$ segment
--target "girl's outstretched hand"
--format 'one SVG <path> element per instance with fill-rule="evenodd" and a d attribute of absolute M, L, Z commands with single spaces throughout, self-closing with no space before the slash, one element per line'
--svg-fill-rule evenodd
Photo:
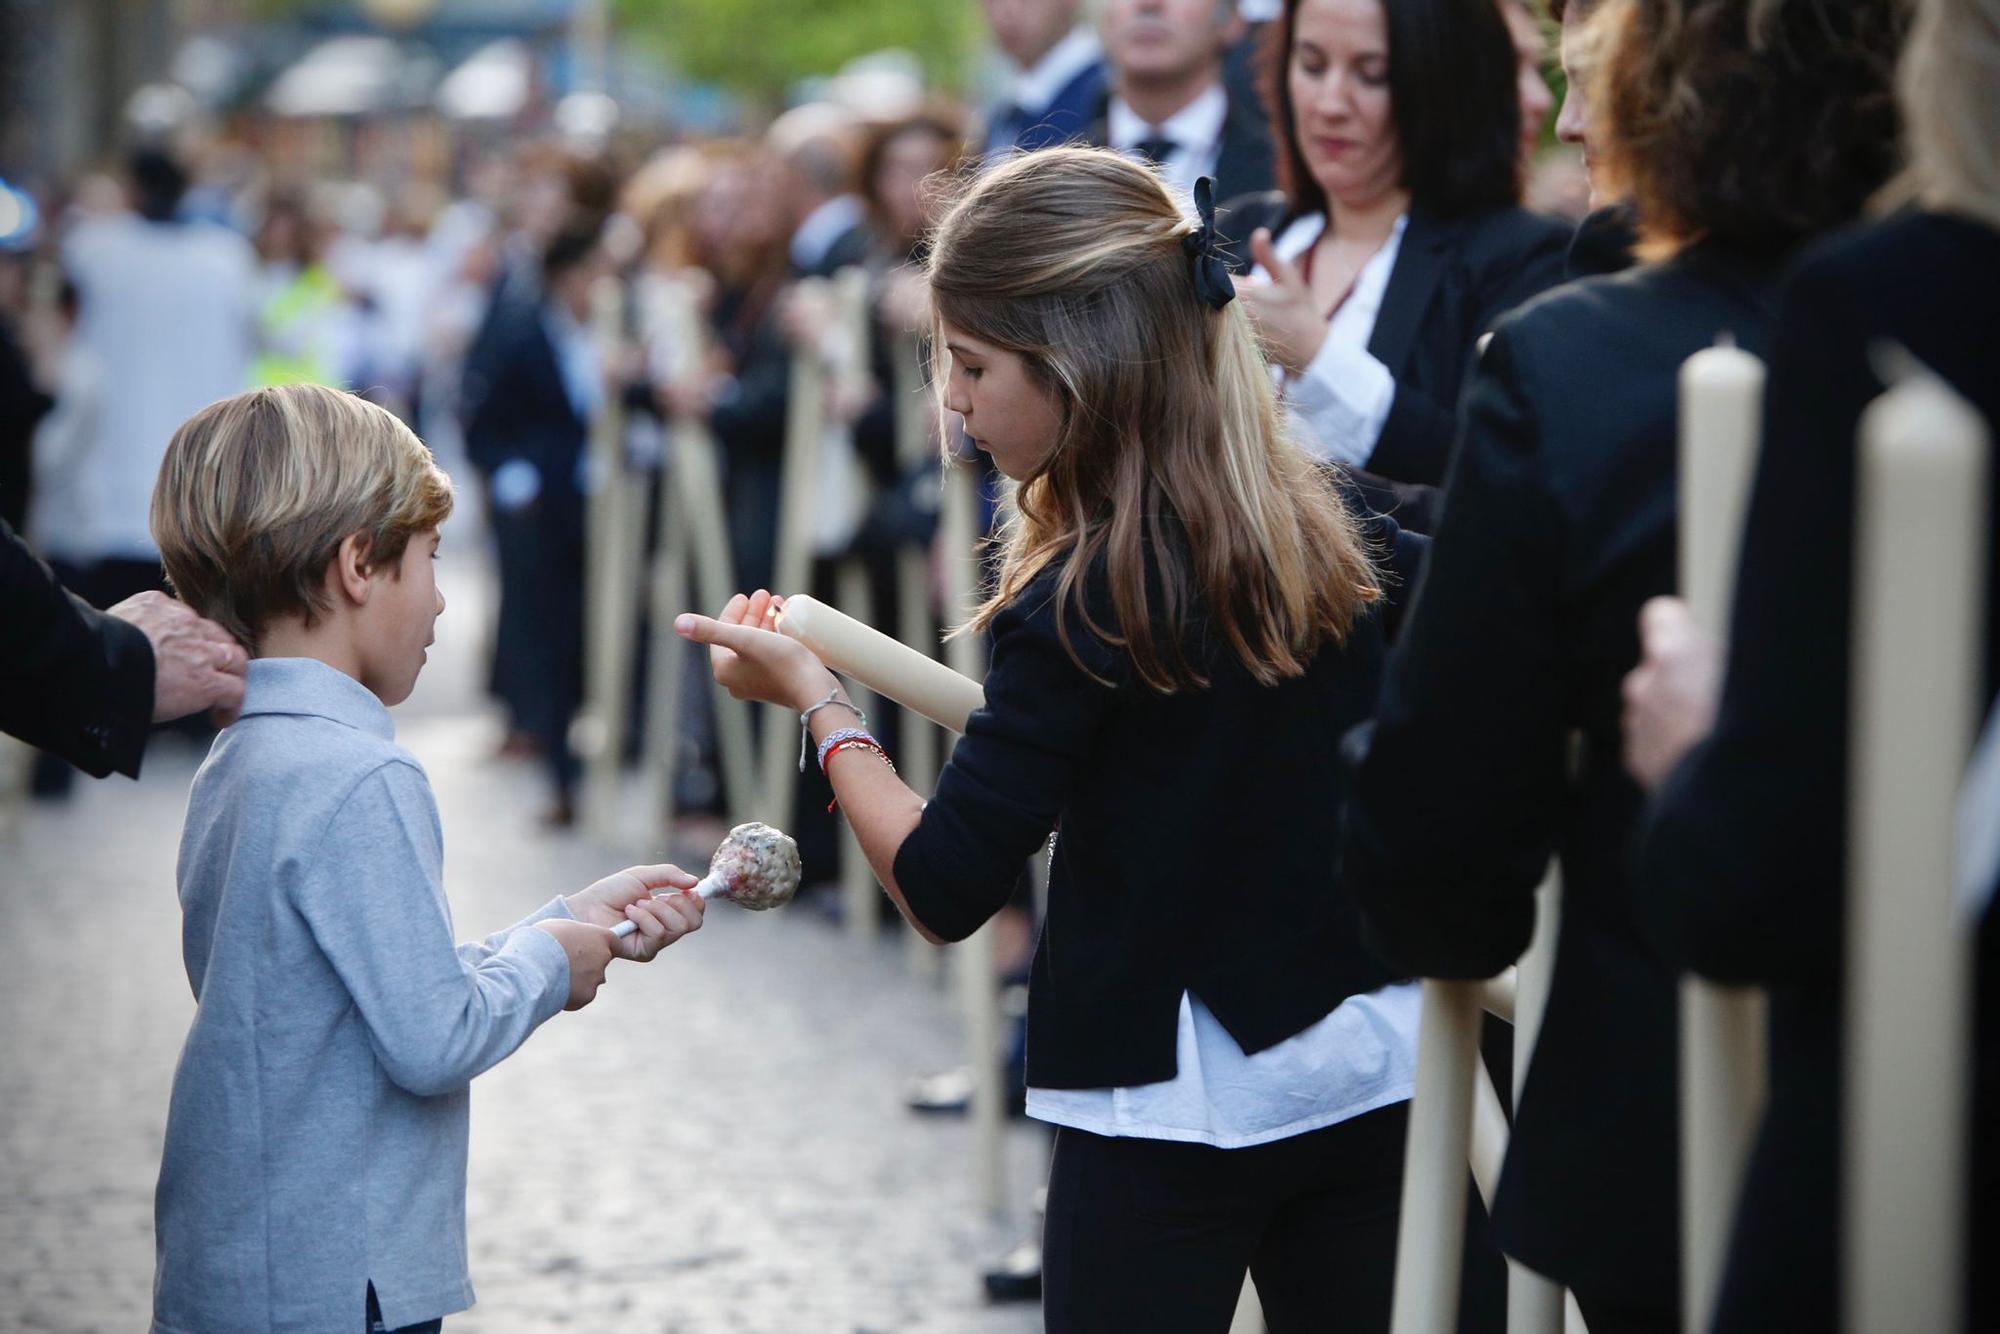
<path fill-rule="evenodd" d="M 713 677 L 738 699 L 768 702 L 803 711 L 832 691 L 838 683 L 830 672 L 805 645 L 776 631 L 775 624 L 783 602 L 763 589 L 751 595 L 736 594 L 715 619 L 686 612 L 675 619 L 675 630 L 685 639 L 710 646 Z"/>

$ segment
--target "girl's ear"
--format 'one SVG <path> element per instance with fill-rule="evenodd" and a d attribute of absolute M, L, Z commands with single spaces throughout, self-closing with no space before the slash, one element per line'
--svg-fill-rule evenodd
<path fill-rule="evenodd" d="M 355 531 L 342 540 L 333 560 L 331 574 L 338 590 L 346 600 L 356 606 L 366 605 L 371 592 L 370 572 L 372 568 L 368 559 L 369 539 L 365 532 Z"/>

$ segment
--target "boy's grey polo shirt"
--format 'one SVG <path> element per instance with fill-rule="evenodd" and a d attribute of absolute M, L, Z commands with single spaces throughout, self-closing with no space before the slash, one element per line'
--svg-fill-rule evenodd
<path fill-rule="evenodd" d="M 155 1334 L 261 1334 L 276 1330 L 354 1334 L 365 1324 L 365 1286 L 372 1280 L 390 1329 L 464 1310 L 474 1300 L 467 1269 L 464 1214 L 469 1081 L 511 1052 L 568 999 L 568 957 L 558 941 L 528 923 L 568 913 L 561 898 L 483 943 L 456 946 L 441 881 L 442 841 L 434 800 L 422 767 L 394 742 L 389 712 L 361 683 L 314 659 L 252 661 L 241 720 L 221 733 L 193 785 L 178 865 L 185 965 L 199 1005 L 175 1075 L 156 1208 Z"/>

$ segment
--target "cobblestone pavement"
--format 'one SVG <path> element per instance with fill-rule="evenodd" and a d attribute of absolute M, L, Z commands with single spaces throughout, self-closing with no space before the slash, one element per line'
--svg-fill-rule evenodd
<path fill-rule="evenodd" d="M 646 968 L 620 965 L 592 1008 L 555 1019 L 475 1087 L 468 1221 L 478 1307 L 446 1323 L 451 1334 L 534 1334 L 538 1331 L 1028 1331 L 1040 1325 L 1033 1307 L 985 1307 L 977 1272 L 1024 1224 L 986 1219 L 974 1205 L 969 1127 L 909 1117 L 899 1105 L 903 1077 L 961 1059 L 960 1029 L 948 987 L 913 975 L 896 938 L 860 950 L 809 910 L 753 916 L 717 904 L 703 930 Z M 199 756 L 187 746 L 158 745 L 140 782 L 83 783 L 68 806 L 30 808 L 0 847 L 0 1262 L 0 1331 L 131 1331 L 145 1328 L 153 1266 L 151 1205 L 172 1071 L 193 1005 L 180 960 L 173 866 L 186 792 Z M 399 739 L 427 765 L 442 808 L 449 893 L 461 938 L 478 935 L 629 860 L 580 836 L 546 836 L 535 825 L 541 792 L 532 770 L 488 760 L 498 731 L 475 692 L 479 583 L 467 570 L 447 568 L 448 612 L 418 695 L 399 712 Z M 1008 1169 L 1017 1211 L 1044 1170 L 1045 1137 L 1020 1124 L 1010 1130 Z"/>

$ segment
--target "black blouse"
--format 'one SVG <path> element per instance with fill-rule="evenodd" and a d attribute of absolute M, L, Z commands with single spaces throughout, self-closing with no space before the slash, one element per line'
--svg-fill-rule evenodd
<path fill-rule="evenodd" d="M 1373 708 L 1384 652 L 1380 614 L 1358 620 L 1344 646 L 1324 648 L 1301 678 L 1260 686 L 1227 651 L 1204 653 L 1211 686 L 1164 696 L 1137 683 L 1123 653 L 1088 635 L 1073 613 L 1068 618 L 1073 643 L 1101 685 L 1071 660 L 1058 633 L 1053 574 L 1047 574 L 996 619 L 985 706 L 973 714 L 920 821 L 895 856 L 895 877 L 914 915 L 941 937 L 963 939 L 1004 904 L 1022 861 L 1060 827 L 1051 860 L 1048 909 L 1031 971 L 1027 1082 L 1047 1088 L 1117 1087 L 1173 1078 L 1178 1007 L 1184 990 L 1199 997 L 1247 1053 L 1265 1049 L 1305 1029 L 1349 998 L 1395 979 L 1361 944 L 1355 910 L 1334 873 L 1339 740 Z M 1101 586 L 1092 594 L 1100 623 L 1111 623 Z"/>

